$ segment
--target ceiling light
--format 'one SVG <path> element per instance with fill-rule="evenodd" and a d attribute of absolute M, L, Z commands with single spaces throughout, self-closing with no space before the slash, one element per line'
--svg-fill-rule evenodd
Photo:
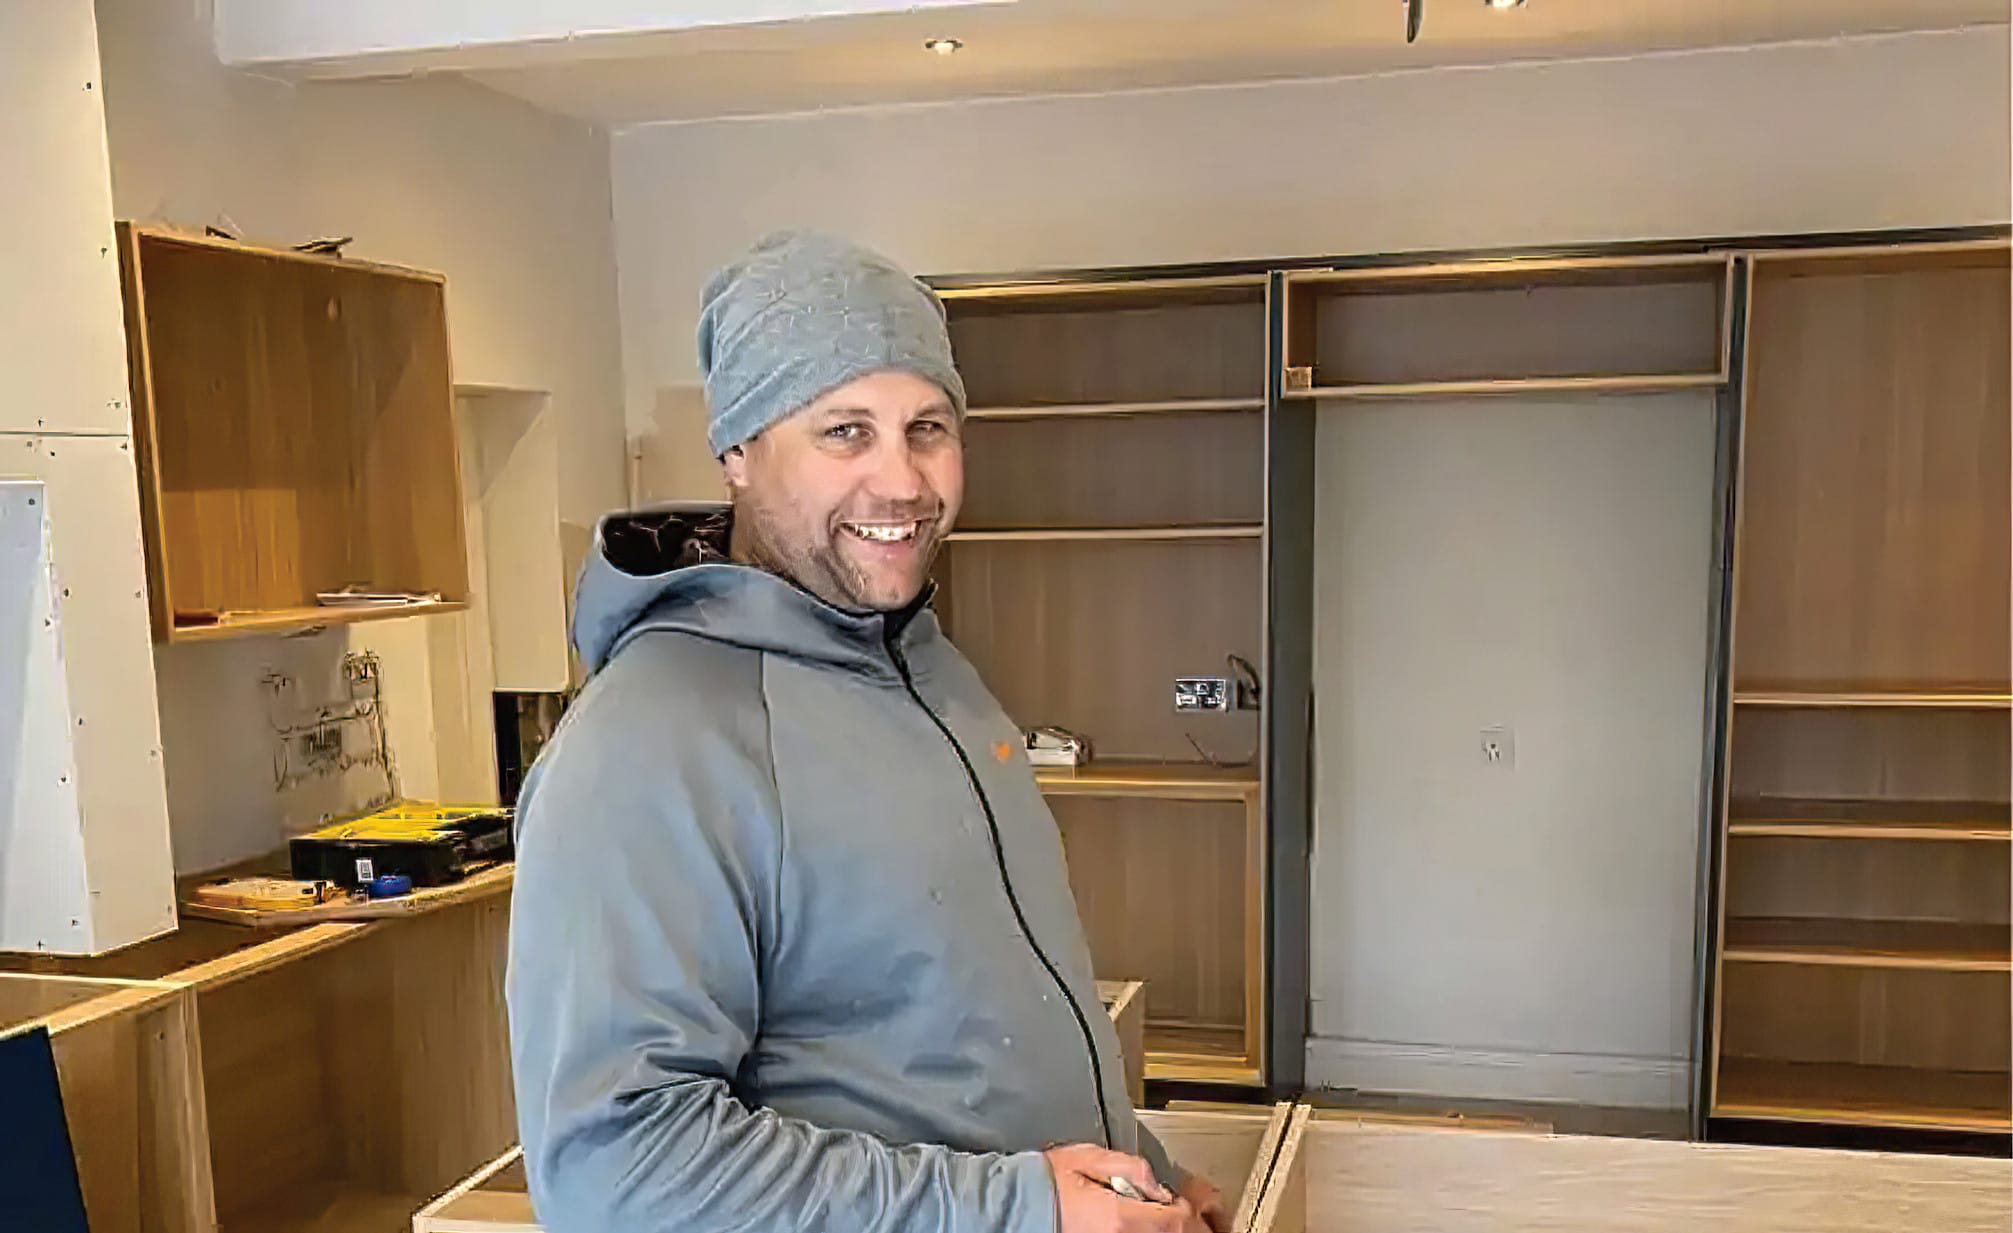
<path fill-rule="evenodd" d="M 925 49 L 940 56 L 949 56 L 955 54 L 963 48 L 964 44 L 958 39 L 946 37 L 928 39 L 924 44 Z"/>
<path fill-rule="evenodd" d="M 1483 0 L 1488 7 L 1495 10 L 1506 10 L 1522 6 L 1525 0 Z"/>

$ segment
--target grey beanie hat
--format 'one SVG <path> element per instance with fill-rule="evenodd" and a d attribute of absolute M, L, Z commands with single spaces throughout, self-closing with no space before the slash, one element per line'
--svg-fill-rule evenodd
<path fill-rule="evenodd" d="M 932 291 L 887 258 L 844 239 L 811 231 L 786 231 L 763 238 L 749 253 L 714 274 L 703 293 L 696 345 L 710 411 L 709 442 L 716 457 L 739 445 L 836 387 L 873 372 L 904 369 L 943 387 L 959 417 L 966 411 L 966 392 L 953 360 L 943 307 Z"/>

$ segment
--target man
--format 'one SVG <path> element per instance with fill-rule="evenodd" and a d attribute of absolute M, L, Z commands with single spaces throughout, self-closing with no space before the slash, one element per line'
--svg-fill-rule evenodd
<path fill-rule="evenodd" d="M 538 764 L 523 794 L 508 984 L 518 1108 L 534 1204 L 549 1233 L 782 1230 L 828 1233 L 1198 1233 L 1227 1225 L 1218 1193 L 1176 1169 L 1128 1108 L 1116 1035 L 1100 1008 L 1057 834 L 1008 717 L 941 633 L 928 604 L 928 571 L 962 500 L 964 395 L 936 297 L 884 258 L 828 236 L 775 236 L 717 275 L 706 290 L 698 341 L 710 409 L 710 439 L 733 497 L 731 517 L 668 512 L 606 519 L 576 595 L 575 642 L 592 678 Z"/>

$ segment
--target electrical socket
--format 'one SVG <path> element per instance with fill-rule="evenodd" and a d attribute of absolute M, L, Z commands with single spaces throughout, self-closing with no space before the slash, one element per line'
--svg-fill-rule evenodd
<path fill-rule="evenodd" d="M 1226 712 L 1231 709 L 1230 684 L 1228 678 L 1176 678 L 1175 683 L 1174 707 L 1177 712 L 1217 711 Z"/>
<path fill-rule="evenodd" d="M 1515 763 L 1515 739 L 1513 730 L 1504 725 L 1489 725 L 1480 730 L 1480 750 L 1485 763 L 1492 766 L 1513 767 Z"/>

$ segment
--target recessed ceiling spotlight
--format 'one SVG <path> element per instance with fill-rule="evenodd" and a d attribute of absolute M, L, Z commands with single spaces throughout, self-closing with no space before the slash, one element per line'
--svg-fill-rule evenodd
<path fill-rule="evenodd" d="M 924 44 L 925 49 L 940 56 L 950 56 L 963 49 L 964 45 L 960 40 L 948 37 L 940 37 L 927 40 Z"/>
<path fill-rule="evenodd" d="M 1483 0 L 1488 8 L 1496 10 L 1507 10 L 1522 6 L 1526 0 Z"/>

